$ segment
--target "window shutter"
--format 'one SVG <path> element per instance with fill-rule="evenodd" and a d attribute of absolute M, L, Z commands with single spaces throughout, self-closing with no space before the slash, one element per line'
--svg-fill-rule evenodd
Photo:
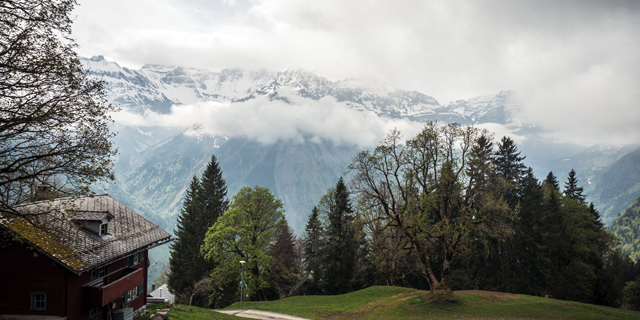
<path fill-rule="evenodd" d="M 133 256 L 129 256 L 128 259 L 128 267 L 130 267 L 134 265 L 134 256 L 132 255 Z"/>

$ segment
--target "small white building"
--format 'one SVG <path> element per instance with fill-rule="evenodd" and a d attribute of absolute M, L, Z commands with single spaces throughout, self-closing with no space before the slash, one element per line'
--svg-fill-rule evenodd
<path fill-rule="evenodd" d="M 150 292 L 147 297 L 147 303 L 165 303 L 169 302 L 174 303 L 174 299 L 175 299 L 174 295 L 170 292 L 167 286 L 167 284 L 164 284 Z"/>

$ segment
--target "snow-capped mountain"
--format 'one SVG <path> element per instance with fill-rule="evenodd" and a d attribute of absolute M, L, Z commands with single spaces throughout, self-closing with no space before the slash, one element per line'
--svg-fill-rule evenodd
<path fill-rule="evenodd" d="M 540 179 L 553 169 L 561 181 L 570 168 L 575 168 L 584 181 L 594 182 L 584 189 L 594 193 L 596 206 L 602 203 L 605 222 L 612 220 L 618 207 L 610 205 L 615 199 L 607 199 L 607 186 L 616 184 L 607 181 L 603 172 L 626 152 L 596 150 L 579 155 L 584 147 L 550 142 L 539 129 L 518 118 L 519 105 L 515 94 L 511 91 L 441 104 L 434 98 L 423 93 L 399 89 L 378 80 L 351 78 L 333 81 L 304 69 L 288 69 L 280 72 L 227 69 L 216 72 L 192 68 L 145 65 L 137 71 L 123 67 L 100 56 L 80 59 L 92 75 L 104 81 L 110 100 L 130 112 L 146 115 L 152 112 L 166 114 L 171 112 L 171 106 L 210 101 L 226 102 L 231 105 L 254 99 L 278 99 L 286 101 L 293 94 L 311 100 L 334 99 L 340 105 L 354 110 L 372 112 L 381 117 L 409 119 L 415 121 L 436 120 L 480 125 L 490 123 L 509 131 L 498 136 L 514 133 L 520 136 L 517 147 L 527 156 L 525 163 L 533 168 Z M 115 123 L 112 130 L 119 133 L 113 141 L 120 151 L 116 170 L 117 182 L 107 190 L 115 198 L 168 230 L 173 230 L 182 204 L 183 195 L 192 177 L 200 175 L 213 153 L 217 158 L 228 186 L 228 198 L 232 197 L 242 186 L 258 185 L 269 188 L 285 205 L 287 221 L 300 234 L 306 224 L 307 216 L 328 188 L 333 186 L 347 170 L 349 164 L 360 149 L 356 146 L 340 145 L 327 141 L 282 141 L 266 144 L 240 137 L 206 136 L 191 136 L 178 129 L 163 127 L 136 127 Z M 623 177 L 629 166 L 624 162 L 610 176 Z M 166 261 L 169 249 L 162 246 L 163 253 L 154 253 L 156 261 Z"/>
<path fill-rule="evenodd" d="M 105 60 L 103 56 L 95 56 L 89 59 L 81 58 L 83 64 L 91 74 L 105 81 L 110 100 L 132 111 L 141 113 L 148 109 L 161 113 L 168 113 L 171 105 L 178 104 L 190 104 L 202 101 L 231 101 L 241 99 L 251 95 L 255 92 L 274 76 L 274 74 L 263 70 L 253 71 L 244 71 L 236 69 L 225 69 L 219 72 L 212 72 L 205 70 L 177 67 L 171 67 L 156 65 L 145 65 L 139 71 L 120 66 L 116 63 Z"/>
<path fill-rule="evenodd" d="M 359 149 L 355 146 L 339 146 L 329 142 L 296 144 L 292 142 L 282 142 L 269 146 L 236 137 L 196 137 L 185 135 L 178 129 L 124 126 L 116 123 L 113 130 L 120 132 L 114 140 L 120 151 L 117 170 L 118 184 L 111 192 L 117 194 L 122 201 L 170 228 L 181 205 L 181 198 L 191 178 L 203 169 L 212 153 L 219 159 L 231 196 L 243 185 L 260 185 L 269 187 L 276 195 L 284 200 L 288 219 L 295 230 L 303 228 L 308 213 L 325 191 L 337 181 Z M 142 114 L 150 112 L 170 114 L 172 105 L 183 105 L 209 101 L 227 102 L 232 105 L 262 96 L 284 100 L 292 93 L 307 99 L 318 100 L 329 97 L 346 107 L 354 110 L 372 112 L 382 117 L 409 119 L 415 121 L 437 120 L 465 124 L 492 122 L 503 124 L 513 123 L 512 112 L 517 106 L 514 94 L 506 90 L 494 95 L 452 102 L 443 106 L 434 98 L 423 93 L 396 88 L 379 80 L 351 78 L 333 81 L 307 70 L 293 68 L 278 72 L 226 69 L 216 72 L 192 68 L 146 65 L 138 70 L 123 67 L 100 56 L 80 59 L 91 74 L 104 81 L 111 101 L 131 112 Z"/>
<path fill-rule="evenodd" d="M 510 113 L 517 106 L 513 92 L 503 91 L 498 94 L 453 102 L 443 106 L 434 98 L 419 92 L 398 89 L 379 80 L 350 78 L 338 81 L 332 81 L 307 70 L 296 68 L 292 68 L 276 73 L 263 70 L 253 71 L 245 71 L 237 69 L 225 69 L 219 72 L 188 68 L 153 65 L 145 65 L 139 71 L 121 67 L 117 63 L 107 61 L 101 56 L 96 56 L 89 59 L 82 58 L 84 65 L 94 75 L 105 81 L 112 101 L 132 111 L 142 113 L 148 109 L 161 113 L 168 113 L 171 105 L 178 104 L 191 104 L 203 101 L 244 101 L 260 95 L 266 95 L 273 99 L 281 98 L 280 91 L 285 87 L 302 97 L 317 100 L 327 97 L 331 97 L 353 109 L 373 112 L 380 116 L 395 118 L 406 118 L 418 121 L 437 120 L 466 124 L 490 122 L 505 124 L 512 120 Z"/>

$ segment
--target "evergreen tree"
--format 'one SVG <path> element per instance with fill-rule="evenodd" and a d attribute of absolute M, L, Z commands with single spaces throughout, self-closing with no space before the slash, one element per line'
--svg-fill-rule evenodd
<path fill-rule="evenodd" d="M 203 209 L 202 215 L 205 219 L 202 227 L 205 228 L 204 233 L 208 230 L 224 212 L 228 208 L 229 201 L 226 197 L 227 191 L 226 183 L 222 176 L 222 172 L 214 154 L 211 158 L 200 180 L 200 191 L 197 196 L 198 205 Z"/>
<path fill-rule="evenodd" d="M 285 219 L 279 226 L 276 235 L 276 240 L 270 250 L 270 256 L 272 257 L 271 274 L 273 285 L 272 287 L 277 291 L 276 299 L 286 297 L 291 289 L 295 284 L 299 277 L 300 263 L 300 258 L 296 249 L 294 236 L 292 231 Z"/>
<path fill-rule="evenodd" d="M 556 177 L 551 170 L 544 181 L 544 183 L 548 184 L 556 190 L 560 191 L 559 183 Z"/>
<path fill-rule="evenodd" d="M 194 281 L 198 281 L 202 276 L 207 274 L 207 268 L 200 254 L 200 246 L 203 239 L 199 239 L 194 233 L 194 230 L 200 229 L 197 219 L 199 209 L 193 195 L 197 194 L 200 188 L 199 180 L 194 176 L 187 190 L 186 191 L 182 209 L 177 219 L 177 228 L 174 232 L 176 236 L 175 240 L 171 245 L 171 255 L 169 261 L 171 271 L 168 278 L 168 285 L 171 290 L 178 299 L 186 298 L 189 289 L 192 285 Z"/>
<path fill-rule="evenodd" d="M 303 262 L 306 272 L 311 272 L 312 274 L 311 278 L 305 283 L 305 292 L 308 294 L 318 294 L 321 292 L 317 282 L 321 276 L 321 270 L 322 258 L 321 253 L 323 237 L 323 230 L 319 214 L 317 207 L 314 207 L 310 215 L 305 229 L 305 233 L 303 243 L 303 256 L 304 254 Z"/>
<path fill-rule="evenodd" d="M 565 184 L 565 188 L 564 195 L 572 200 L 576 200 L 584 205 L 586 197 L 582 194 L 583 188 L 577 186 L 576 172 L 572 169 L 569 174 L 567 182 Z"/>
<path fill-rule="evenodd" d="M 527 174 L 523 179 L 521 183 L 521 192 L 519 218 L 516 222 L 515 230 L 516 260 L 516 265 L 514 269 L 516 273 L 515 277 L 517 284 L 515 288 L 515 292 L 538 295 L 542 295 L 544 289 L 540 280 L 545 278 L 546 271 L 550 267 L 542 257 L 544 248 L 547 244 L 546 239 L 543 235 L 546 230 L 544 212 L 544 196 L 543 189 L 539 182 L 534 176 L 532 168 L 529 167 Z"/>
<path fill-rule="evenodd" d="M 356 246 L 355 236 L 352 227 L 353 219 L 354 219 L 348 192 L 346 186 L 342 177 L 341 177 L 335 187 L 331 189 L 321 200 L 321 210 L 326 214 L 327 222 L 325 230 L 326 241 L 323 252 L 322 290 L 326 294 L 340 294 L 352 291 L 352 281 L 354 273 Z"/>
<path fill-rule="evenodd" d="M 205 236 L 209 228 L 213 226 L 217 220 L 227 208 L 228 200 L 226 200 L 226 185 L 215 157 L 213 155 L 200 180 L 194 176 L 186 192 L 182 208 L 177 220 L 176 238 L 171 247 L 170 265 L 171 272 L 167 283 L 178 299 L 187 294 L 193 284 L 209 274 L 215 266 L 212 262 L 206 261 L 200 249 L 204 242 Z M 207 302 L 207 297 L 196 297 L 195 305 L 206 306 Z"/>
<path fill-rule="evenodd" d="M 505 199 L 512 210 L 516 206 L 519 194 L 518 186 L 522 178 L 526 173 L 526 167 L 522 161 L 527 157 L 520 157 L 521 152 L 519 152 L 515 143 L 511 138 L 504 136 L 498 146 L 494 160 L 496 171 L 507 183 L 507 190 L 505 193 Z"/>

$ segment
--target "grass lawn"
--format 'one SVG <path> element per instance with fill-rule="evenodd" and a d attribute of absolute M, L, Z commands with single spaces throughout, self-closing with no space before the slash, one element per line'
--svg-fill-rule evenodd
<path fill-rule="evenodd" d="M 210 319 L 215 320 L 237 320 L 244 319 L 237 317 L 233 316 L 224 314 L 208 309 L 196 307 L 192 307 L 192 311 L 189 311 L 189 305 L 176 305 L 171 308 L 168 314 L 167 320 L 206 320 Z"/>
<path fill-rule="evenodd" d="M 339 296 L 298 296 L 270 302 L 244 302 L 243 307 L 247 309 L 255 309 L 290 314 L 312 319 L 464 319 L 640 319 L 640 312 L 636 312 L 586 304 L 531 296 L 481 291 L 459 291 L 455 293 L 458 299 L 455 303 L 447 301 L 446 297 L 429 295 L 429 292 L 405 288 L 378 286 Z M 235 303 L 227 309 L 239 309 L 239 303 Z"/>

